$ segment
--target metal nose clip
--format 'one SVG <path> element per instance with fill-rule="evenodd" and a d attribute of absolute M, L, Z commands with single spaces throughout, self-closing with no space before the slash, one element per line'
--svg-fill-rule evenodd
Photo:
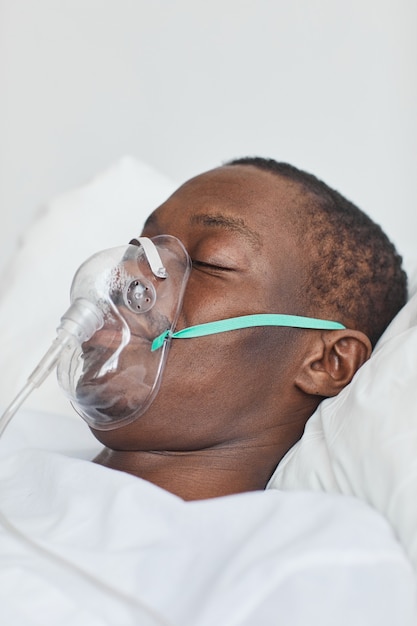
<path fill-rule="evenodd" d="M 155 245 L 152 240 L 146 237 L 133 238 L 129 243 L 134 245 L 141 246 L 145 253 L 146 258 L 153 273 L 156 277 L 163 279 L 167 278 L 168 274 L 166 269 L 164 266 L 158 251 Z"/>

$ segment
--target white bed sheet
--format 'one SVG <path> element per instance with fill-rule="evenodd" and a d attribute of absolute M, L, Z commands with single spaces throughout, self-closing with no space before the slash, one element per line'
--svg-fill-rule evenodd
<path fill-rule="evenodd" d="M 82 432 L 83 442 L 80 447 L 80 421 L 57 419 L 23 410 L 5 432 L 0 463 L 1 512 L 0 529 L 0 589 L 1 623 L 16 626 L 176 625 L 189 626 L 237 625 L 264 626 L 283 622 L 287 625 L 356 626 L 414 625 L 417 621 L 417 586 L 414 571 L 386 521 L 365 504 L 349 497 L 319 493 L 286 493 L 274 490 L 188 503 L 149 483 L 129 475 L 104 468 L 85 460 L 95 450 L 87 430 Z M 61 430 L 61 440 L 56 435 L 56 428 Z"/>

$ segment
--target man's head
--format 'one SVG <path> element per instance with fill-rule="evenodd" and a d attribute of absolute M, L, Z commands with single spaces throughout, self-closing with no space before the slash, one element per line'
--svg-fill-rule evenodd
<path fill-rule="evenodd" d="M 306 421 L 323 398 L 337 394 L 349 381 L 371 352 L 370 334 L 373 341 L 404 302 L 407 294 L 398 256 L 381 231 L 356 208 L 316 179 L 289 166 L 258 158 L 230 163 L 189 180 L 150 215 L 142 234 L 151 237 L 161 234 L 172 234 L 182 241 L 192 259 L 193 269 L 187 287 L 177 329 L 228 318 L 259 313 L 280 313 L 333 319 L 344 324 L 348 330 L 326 331 L 285 328 L 251 328 L 187 340 L 173 340 L 160 390 L 150 408 L 135 422 L 118 430 L 95 434 L 110 448 L 127 451 L 147 451 L 186 455 L 211 451 L 206 464 L 216 463 L 216 455 L 245 458 L 253 469 L 252 489 L 262 486 L 282 456 L 301 435 Z M 363 315 L 360 308 L 373 309 L 371 315 Z"/>

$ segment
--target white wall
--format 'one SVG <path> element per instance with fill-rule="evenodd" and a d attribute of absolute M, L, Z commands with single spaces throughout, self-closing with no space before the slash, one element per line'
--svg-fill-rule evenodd
<path fill-rule="evenodd" d="M 133 154 L 179 181 L 232 157 L 255 153 L 280 159 L 308 169 L 342 191 L 382 223 L 402 249 L 413 244 L 417 230 L 416 146 L 417 142 L 417 38 L 415 34 L 417 4 L 412 0 L 209 0 L 0 0 L 0 268 L 14 241 L 36 207 L 53 195 L 79 184 L 124 154 Z"/>

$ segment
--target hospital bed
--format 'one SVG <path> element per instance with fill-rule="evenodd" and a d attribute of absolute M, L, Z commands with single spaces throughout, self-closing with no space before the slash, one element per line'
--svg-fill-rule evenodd
<path fill-rule="evenodd" d="M 415 501 L 417 482 L 417 275 L 411 259 L 407 267 L 410 275 L 410 300 L 381 338 L 371 358 L 341 395 L 323 402 L 307 424 L 304 436 L 279 464 L 266 491 L 188 503 L 141 479 L 90 463 L 100 447 L 63 396 L 53 375 L 31 395 L 12 421 L 0 441 L 0 613 L 2 625 L 84 625 L 259 626 L 280 623 L 296 626 L 417 624 L 417 508 Z M 79 188 L 53 200 L 38 212 L 1 278 L 0 327 L 1 365 L 0 400 L 3 410 L 20 388 L 51 342 L 61 314 L 67 309 L 69 286 L 76 268 L 95 251 L 125 243 L 140 232 L 144 217 L 174 190 L 176 185 L 146 165 L 127 157 Z"/>

